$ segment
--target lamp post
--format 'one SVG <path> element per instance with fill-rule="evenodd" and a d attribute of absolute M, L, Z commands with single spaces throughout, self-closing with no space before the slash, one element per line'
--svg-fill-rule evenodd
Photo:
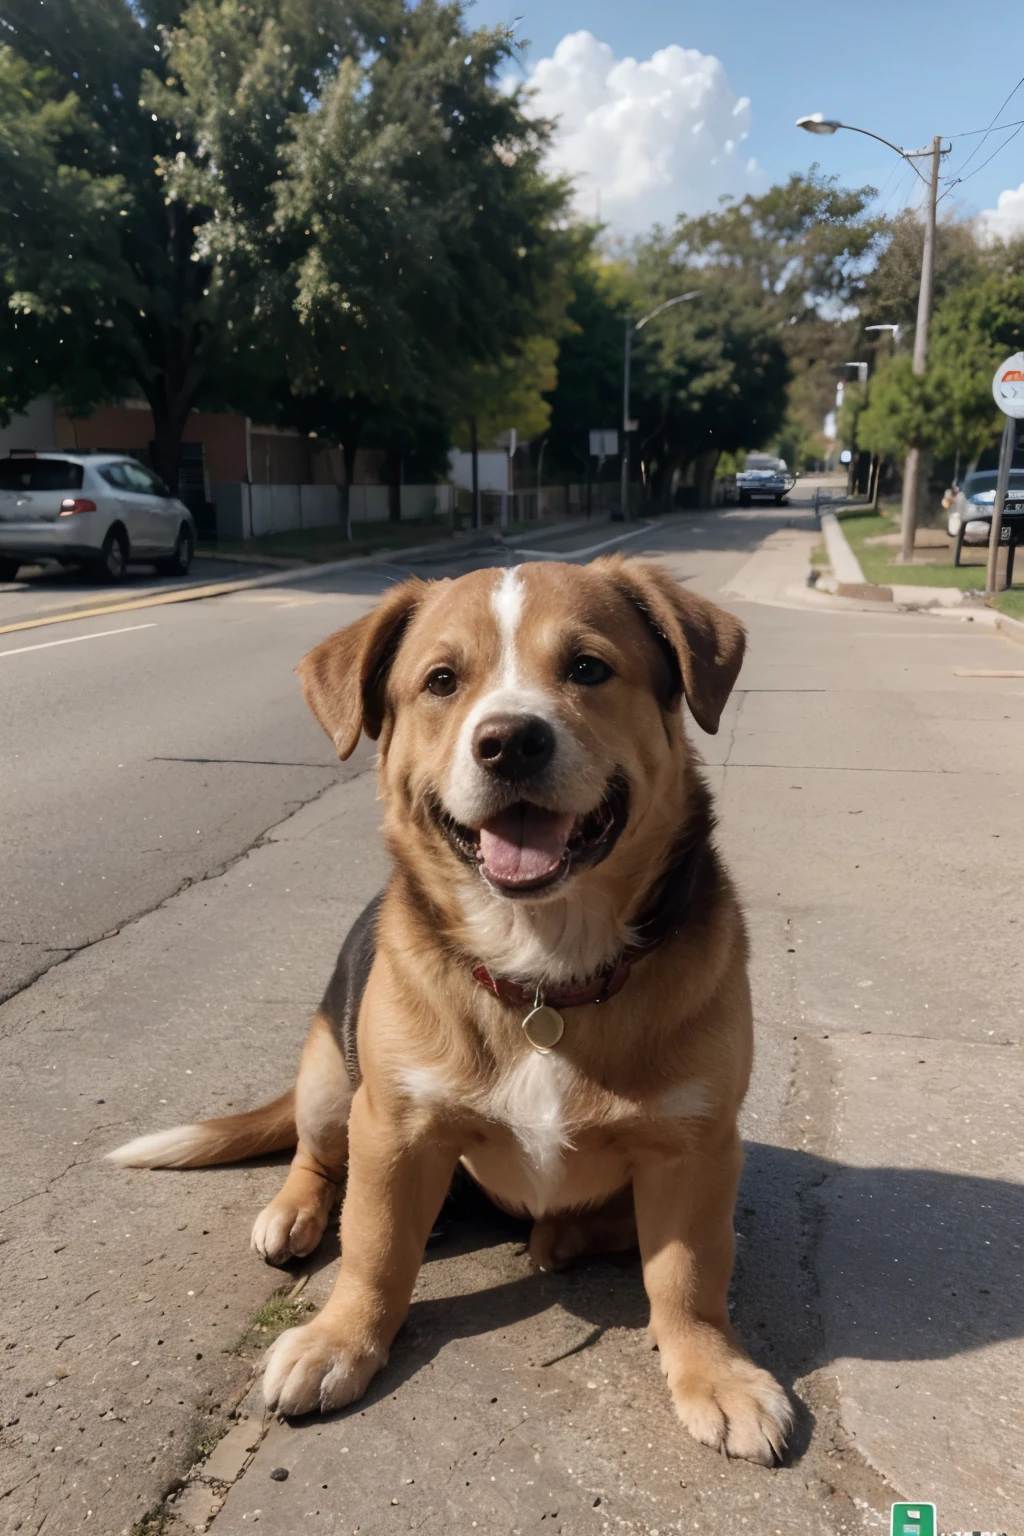
<path fill-rule="evenodd" d="M 620 499 L 623 518 L 628 518 L 629 454 L 629 435 L 631 431 L 630 401 L 631 365 L 633 335 L 646 325 L 649 321 L 675 305 L 695 299 L 699 296 L 699 290 L 692 290 L 664 301 L 634 323 L 627 315 L 625 322 L 624 366 L 623 377 L 623 406 Z"/>
<path fill-rule="evenodd" d="M 860 133 L 886 145 L 908 163 L 929 189 L 913 358 L 913 372 L 922 377 L 926 370 L 928 337 L 933 297 L 937 199 L 941 156 L 949 150 L 943 148 L 941 135 L 934 137 L 930 148 L 909 152 L 874 132 L 826 118 L 820 112 L 797 119 L 796 126 L 816 135 L 831 135 L 841 129 Z M 904 470 L 901 524 L 901 563 L 912 563 L 915 537 L 920 476 L 921 449 L 913 443 L 907 453 Z M 931 155 L 931 174 L 926 178 L 913 161 L 925 155 Z"/>
<path fill-rule="evenodd" d="M 871 511 L 877 514 L 878 510 L 882 456 L 879 452 L 876 456 L 871 501 Z M 899 324 L 884 323 L 865 326 L 865 332 L 889 332 L 894 345 L 898 342 L 901 328 Z"/>

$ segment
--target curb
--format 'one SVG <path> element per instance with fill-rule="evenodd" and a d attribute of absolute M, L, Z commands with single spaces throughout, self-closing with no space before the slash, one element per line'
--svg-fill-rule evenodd
<path fill-rule="evenodd" d="M 845 537 L 835 512 L 821 512 L 820 520 L 830 564 L 837 583 L 836 591 L 839 596 L 885 601 L 892 601 L 892 590 L 868 582 L 858 560 Z"/>
<path fill-rule="evenodd" d="M 1000 614 L 995 621 L 995 627 L 1009 639 L 1019 644 L 1024 644 L 1024 623 L 1009 616 Z"/>

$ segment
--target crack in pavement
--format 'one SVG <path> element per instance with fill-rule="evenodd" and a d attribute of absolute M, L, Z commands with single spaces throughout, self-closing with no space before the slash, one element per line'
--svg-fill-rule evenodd
<path fill-rule="evenodd" d="M 19 996 L 48 974 L 73 957 L 123 932 L 154 912 L 159 911 L 187 890 L 211 880 L 219 879 L 252 853 L 262 847 L 272 834 L 300 810 L 322 798 L 331 788 L 341 783 L 350 785 L 376 769 L 374 763 L 341 779 L 333 777 L 309 796 L 286 802 L 291 807 L 286 814 L 266 828 L 252 841 L 217 865 L 197 875 L 185 875 L 175 889 L 152 904 L 127 915 L 119 920 L 117 928 L 74 946 L 41 946 L 38 941 L 11 940 L 6 942 L 23 947 L 39 947 L 42 953 L 52 953 L 59 957 L 28 978 L 20 982 L 9 992 L 0 992 L 0 1006 Z"/>

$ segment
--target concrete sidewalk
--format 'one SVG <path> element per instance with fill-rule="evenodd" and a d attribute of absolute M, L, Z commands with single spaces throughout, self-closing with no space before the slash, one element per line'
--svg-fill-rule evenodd
<path fill-rule="evenodd" d="M 247 1252 L 251 1219 L 282 1178 L 280 1163 L 177 1174 L 113 1170 L 100 1155 L 132 1133 L 255 1103 L 285 1086 L 344 928 L 383 877 L 372 776 L 334 785 L 229 868 L 56 967 L 0 1009 L 0 1068 L 12 1102 L 3 1137 L 0 1531 L 170 1535 L 209 1523 L 216 1535 L 341 1533 L 554 1531 L 834 1536 L 888 1530 L 888 1503 L 898 1495 L 938 1501 L 940 1529 L 1024 1530 L 1021 1099 L 1024 1010 L 1017 893 L 1024 849 L 1024 683 L 955 677 L 954 668 L 1011 666 L 1020 652 L 993 633 L 917 615 L 805 611 L 740 602 L 752 652 L 717 738 L 699 738 L 719 800 L 722 840 L 751 914 L 759 1056 L 744 1121 L 749 1156 L 739 1205 L 735 1319 L 752 1352 L 793 1389 L 801 1409 L 791 1458 L 775 1472 L 714 1458 L 680 1431 L 645 1336 L 640 1267 L 629 1257 L 546 1278 L 529 1273 L 519 1228 L 464 1202 L 424 1265 L 409 1323 L 363 1403 L 327 1420 L 266 1424 L 251 1383 L 262 1337 L 249 1324 L 282 1279 Z M 743 555 L 666 554 L 668 567 L 713 596 L 731 585 Z M 282 1278 L 318 1304 L 334 1280 L 335 1243 Z"/>

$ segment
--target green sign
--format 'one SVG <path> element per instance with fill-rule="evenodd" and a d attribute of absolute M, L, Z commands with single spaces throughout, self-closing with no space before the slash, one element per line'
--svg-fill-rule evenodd
<path fill-rule="evenodd" d="M 915 1502 L 893 1504 L 891 1512 L 891 1536 L 936 1536 L 936 1504 Z"/>

